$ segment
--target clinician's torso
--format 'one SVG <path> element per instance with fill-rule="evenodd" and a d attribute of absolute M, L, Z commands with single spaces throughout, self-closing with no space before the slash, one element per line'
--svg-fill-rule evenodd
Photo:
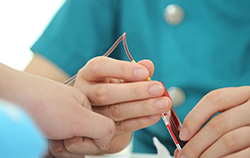
<path fill-rule="evenodd" d="M 207 1 L 183 0 L 88 0 L 81 1 L 68 0 L 48 27 L 43 35 L 33 47 L 33 51 L 38 52 L 55 63 L 69 74 L 73 75 L 89 60 L 98 55 L 102 55 L 123 32 L 127 32 L 127 38 L 128 46 L 135 60 L 139 60 L 147 58 L 153 61 L 155 65 L 155 72 L 152 79 L 162 81 L 167 88 L 174 87 L 178 87 L 184 92 L 185 98 L 180 106 L 174 108 L 182 121 L 186 115 L 205 94 L 212 90 L 223 87 L 233 86 L 250 85 L 250 1 L 246 0 L 211 0 Z M 134 132 L 134 152 L 156 152 L 151 136 L 155 136 L 173 152 L 175 147 L 161 119 L 158 123 L 148 128 Z M 127 59 L 124 51 L 119 46 L 120 53 L 114 52 L 113 56 L 124 60 Z M 173 3 L 174 5 L 168 12 L 164 12 L 165 8 Z M 171 19 L 165 20 L 164 16 L 165 14 Z M 184 19 L 178 19 L 181 14 Z M 179 12 L 183 9 L 183 13 Z"/>
<path fill-rule="evenodd" d="M 184 91 L 185 97 L 182 104 L 175 108 L 182 121 L 186 115 L 199 100 L 204 95 L 210 91 L 219 88 L 224 87 L 250 85 L 250 1 L 241 0 L 239 1 L 215 1 L 197 1 L 191 0 L 187 1 L 159 0 L 155 1 L 131 0 L 120 1 L 120 5 L 118 18 L 119 24 L 119 33 L 127 32 L 127 40 L 129 48 L 135 60 L 150 59 L 155 63 L 155 72 L 152 79 L 162 81 L 167 88 L 173 87 L 177 87 Z M 161 120 L 159 123 L 142 131 L 144 132 L 159 137 L 167 142 L 169 138 L 165 139 L 168 134 Z M 135 144 L 135 151 L 141 152 L 138 146 L 143 144 Z M 172 10 L 165 11 L 166 7 L 172 4 Z M 171 19 L 165 19 L 166 14 Z M 135 135 L 141 135 L 139 130 Z M 126 57 L 124 52 L 124 59 Z"/>

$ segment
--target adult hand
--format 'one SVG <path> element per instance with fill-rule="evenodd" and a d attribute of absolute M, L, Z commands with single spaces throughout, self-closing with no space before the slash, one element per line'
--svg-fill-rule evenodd
<path fill-rule="evenodd" d="M 115 120 L 116 131 L 114 136 L 110 143 L 109 149 L 105 151 L 96 147 L 88 141 L 85 142 L 85 138 L 76 137 L 72 139 L 64 140 L 64 145 L 67 152 L 82 155 L 106 153 L 114 153 L 119 151 L 126 147 L 130 142 L 133 131 L 150 126 L 159 121 L 161 113 L 168 111 L 171 107 L 171 102 L 169 98 L 165 97 L 161 97 L 164 92 L 164 87 L 160 82 L 154 81 L 146 81 L 147 78 L 153 75 L 154 67 L 151 61 L 145 60 L 135 63 L 125 61 L 121 61 L 106 57 L 98 57 L 91 60 L 78 72 L 76 81 L 74 86 L 78 88 L 87 96 L 91 103 L 94 111 Z"/>
<path fill-rule="evenodd" d="M 211 92 L 201 99 L 201 100 L 187 116 L 184 121 L 180 134 L 180 138 L 183 140 L 189 140 L 189 141 L 180 152 L 175 151 L 175 157 L 182 158 L 189 157 L 187 158 L 200 157 L 224 157 L 228 158 L 237 157 L 249 157 L 250 153 L 250 90 L 250 86 L 244 86 L 246 87 L 230 88 L 225 88 L 216 90 Z M 209 120 L 209 119 L 218 112 L 220 113 L 210 120 Z M 205 124 L 205 125 L 201 130 L 200 128 Z"/>

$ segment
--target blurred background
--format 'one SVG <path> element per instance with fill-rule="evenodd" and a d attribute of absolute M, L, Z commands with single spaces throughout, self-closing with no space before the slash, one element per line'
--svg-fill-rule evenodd
<path fill-rule="evenodd" d="M 66 0 L 21 0 L 23 1 L 17 0 L 6 0 L 8 1 L 1 0 L 0 3 L 0 62 L 1 62 L 9 66 L 19 70 L 23 70 L 32 58 L 32 53 L 30 50 L 30 48 L 33 44 L 39 37 L 53 17 L 58 10 L 65 1 Z"/>

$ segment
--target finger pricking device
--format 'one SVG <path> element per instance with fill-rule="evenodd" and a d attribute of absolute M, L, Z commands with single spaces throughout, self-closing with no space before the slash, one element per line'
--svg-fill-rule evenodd
<path fill-rule="evenodd" d="M 167 112 L 163 112 L 161 117 L 165 124 L 178 150 L 180 151 L 187 142 L 186 141 L 182 141 L 179 137 L 180 130 L 182 125 L 173 107 L 168 111 Z M 126 33 L 123 33 L 123 35 L 119 37 L 116 41 L 110 48 L 103 56 L 109 56 L 121 41 L 123 40 L 123 45 L 126 53 L 130 61 L 136 63 L 129 51 L 126 40 Z M 76 79 L 76 75 L 75 75 L 63 83 L 66 84 L 68 84 L 72 82 Z M 165 96 L 171 99 L 164 85 L 163 85 L 165 90 L 163 96 Z M 152 79 L 149 77 L 148 76 L 147 81 L 149 81 Z M 164 84 L 162 82 L 160 83 Z"/>

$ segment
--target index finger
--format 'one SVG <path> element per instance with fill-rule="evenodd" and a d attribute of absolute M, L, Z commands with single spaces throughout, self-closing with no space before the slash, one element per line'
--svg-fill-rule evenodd
<path fill-rule="evenodd" d="M 250 88 L 248 87 L 238 87 L 236 88 L 225 88 L 216 90 L 209 93 L 200 100 L 200 101 L 186 117 L 183 123 L 180 133 L 180 138 L 183 140 L 189 140 L 202 126 L 207 121 L 215 114 L 222 111 L 232 108 L 238 105 L 242 104 L 248 100 L 250 96 Z"/>
<path fill-rule="evenodd" d="M 106 78 L 113 78 L 122 79 L 128 81 L 141 81 L 145 80 L 149 77 L 152 72 L 150 74 L 149 70 L 152 71 L 153 69 L 153 64 L 146 64 L 149 68 L 147 68 L 144 66 L 140 64 L 134 63 L 128 61 L 124 61 L 113 59 L 108 57 L 100 56 L 102 57 L 97 57 L 92 59 L 80 70 L 79 71 L 77 76 L 80 76 L 86 80 L 91 81 L 100 81 Z M 145 65 L 145 61 L 142 63 Z"/>

